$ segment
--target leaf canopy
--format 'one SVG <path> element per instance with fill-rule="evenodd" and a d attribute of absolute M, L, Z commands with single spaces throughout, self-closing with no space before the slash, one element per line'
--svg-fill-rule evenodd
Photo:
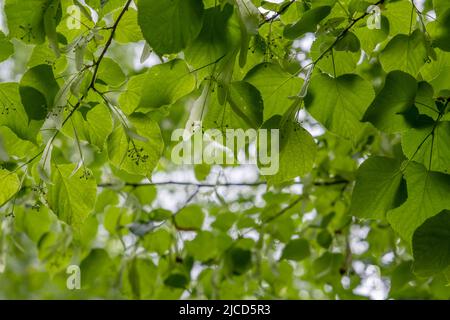
<path fill-rule="evenodd" d="M 0 41 L 0 298 L 9 299 L 263 299 L 450 299 L 450 199 L 450 3 L 446 0 L 325 0 L 315 1 L 269 0 L 3 0 Z M 80 267 L 82 290 L 67 290 L 68 271 L 75 265 Z"/>

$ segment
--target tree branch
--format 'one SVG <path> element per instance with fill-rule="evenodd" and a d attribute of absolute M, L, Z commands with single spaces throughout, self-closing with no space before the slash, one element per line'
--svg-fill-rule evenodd
<path fill-rule="evenodd" d="M 93 88 L 97 77 L 100 64 L 112 43 L 113 38 L 115 34 L 117 28 L 121 20 L 131 4 L 132 0 L 128 0 L 118 17 L 115 22 L 111 28 L 111 32 L 109 37 L 97 61 L 93 64 L 94 68 L 94 71 L 92 79 L 89 88 Z"/>
<path fill-rule="evenodd" d="M 269 217 L 261 222 L 263 223 L 261 224 L 266 224 L 278 218 L 291 209 L 303 200 L 305 199 L 305 196 L 302 194 L 295 200 L 286 207 L 274 215 Z"/>
<path fill-rule="evenodd" d="M 263 185 L 267 185 L 267 181 L 261 181 L 250 183 L 241 182 L 233 183 L 219 183 L 215 184 L 211 183 L 199 183 L 195 182 L 175 181 L 165 181 L 161 182 L 137 183 L 127 183 L 124 185 L 136 188 L 146 186 L 163 186 L 167 185 L 186 186 L 194 186 L 200 188 L 230 187 L 254 187 Z M 350 182 L 347 180 L 342 180 L 324 181 L 314 182 L 314 186 L 331 186 L 336 185 L 347 184 Z M 97 185 L 98 187 L 105 188 L 111 188 L 117 185 L 113 183 L 105 183 Z M 299 182 L 295 182 L 291 185 L 302 185 L 305 183 Z"/>
<path fill-rule="evenodd" d="M 322 53 L 312 64 L 315 65 L 331 50 L 332 50 L 337 43 L 345 37 L 345 36 L 355 24 L 366 17 L 370 14 L 370 12 L 366 12 L 357 18 L 352 20 L 352 22 L 340 33 L 332 44 L 323 52 Z M 374 4 L 372 4 L 376 6 L 384 3 L 384 0 L 380 0 Z"/>
<path fill-rule="evenodd" d="M 277 12 L 276 14 L 260 23 L 259 26 L 260 27 L 267 23 L 272 22 L 282 15 L 283 13 L 287 11 L 292 4 L 296 2 L 296 0 L 292 0 L 288 3 Z"/>
<path fill-rule="evenodd" d="M 88 94 L 90 89 L 95 89 L 94 87 L 100 64 L 109 48 L 112 43 L 113 38 L 116 30 L 123 16 L 128 9 L 131 4 L 132 0 L 128 0 L 111 29 L 111 33 L 98 59 L 95 63 L 88 67 L 88 69 L 94 67 L 94 72 L 89 86 L 85 93 L 84 93 L 73 107 L 71 111 L 63 121 L 61 125 L 62 129 L 65 125 L 71 118 L 75 112 L 81 105 L 81 104 Z M 40 151 L 24 164 L 17 169 L 29 164 L 32 162 L 44 153 L 45 148 Z M 57 130 L 50 140 L 52 144 L 59 134 L 61 130 Z"/>

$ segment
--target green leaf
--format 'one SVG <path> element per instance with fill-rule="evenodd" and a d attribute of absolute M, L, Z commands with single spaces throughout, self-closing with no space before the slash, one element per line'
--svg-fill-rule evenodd
<path fill-rule="evenodd" d="M 281 69 L 279 65 L 272 63 L 261 63 L 248 72 L 244 79 L 258 89 L 260 92 L 264 102 L 264 119 L 265 121 L 276 115 L 284 115 L 292 104 L 290 97 L 295 96 L 300 91 L 303 81 L 302 79 L 291 75 Z"/>
<path fill-rule="evenodd" d="M 264 106 L 262 98 L 260 92 L 252 85 L 247 82 L 240 81 L 231 83 L 230 88 L 229 96 L 228 100 L 234 113 L 244 121 L 249 127 L 254 128 L 259 128 L 263 121 L 263 112 Z"/>
<path fill-rule="evenodd" d="M 317 242 L 322 248 L 327 249 L 328 249 L 333 241 L 333 238 L 331 234 L 326 230 L 322 230 L 317 236 Z"/>
<path fill-rule="evenodd" d="M 59 22 L 58 15 L 60 8 L 61 0 L 50 0 L 44 14 L 44 30 L 46 34 L 49 43 L 56 57 L 59 57 L 60 53 L 58 42 L 58 37 L 56 28 Z"/>
<path fill-rule="evenodd" d="M 144 38 L 142 34 L 141 30 L 138 24 L 138 14 L 136 10 L 130 7 L 125 13 L 120 21 L 120 22 L 114 36 L 116 41 L 120 43 L 124 43 L 137 42 Z M 115 15 L 118 16 L 118 14 Z"/>
<path fill-rule="evenodd" d="M 143 85 L 148 76 L 146 73 L 131 77 L 127 83 L 127 87 L 124 91 L 119 97 L 119 104 L 121 109 L 124 113 L 128 115 L 133 113 L 138 107 L 141 101 L 141 96 L 143 92 Z"/>
<path fill-rule="evenodd" d="M 204 181 L 208 177 L 211 172 L 211 165 L 205 163 L 203 164 L 194 165 L 194 170 L 195 178 L 199 181 Z"/>
<path fill-rule="evenodd" d="M 189 254 L 196 260 L 203 262 L 210 260 L 216 257 L 218 253 L 218 247 L 216 241 L 216 237 L 211 232 L 207 231 L 202 231 L 197 234 L 194 240 L 190 241 L 186 243 L 186 249 Z"/>
<path fill-rule="evenodd" d="M 238 129 L 259 128 L 263 120 L 263 101 L 260 92 L 252 85 L 244 81 L 231 82 L 228 88 L 227 100 L 225 105 L 221 105 L 219 101 L 219 96 L 218 87 L 210 83 L 204 84 L 203 91 L 201 95 L 195 102 L 191 112 L 191 116 L 203 114 L 202 123 L 203 127 L 209 129 L 218 129 L 224 131 L 227 129 Z"/>
<path fill-rule="evenodd" d="M 319 280 L 331 280 L 336 278 L 339 273 L 339 269 L 341 268 L 344 258 L 342 254 L 338 253 L 326 252 L 318 258 L 313 262 L 313 267 L 311 270 L 315 278 Z"/>
<path fill-rule="evenodd" d="M 29 141 L 20 138 L 8 127 L 4 126 L 0 126 L 0 153 L 2 151 L 6 152 L 5 158 L 1 160 L 5 161 L 13 159 L 25 159 L 29 157 L 29 156 L 38 152 L 36 145 Z"/>
<path fill-rule="evenodd" d="M 349 214 L 363 218 L 372 219 L 384 219 L 387 212 L 397 206 L 402 199 L 403 193 L 402 183 L 403 177 L 400 169 L 401 161 L 383 157 L 371 157 L 362 164 L 358 170 L 357 174 L 356 183 L 353 192 L 350 210 Z"/>
<path fill-rule="evenodd" d="M 374 97 L 374 92 L 369 82 L 356 75 L 352 74 L 343 75 L 336 78 L 332 78 L 324 74 L 320 74 L 312 78 L 308 93 L 305 99 L 305 105 L 309 113 L 326 128 L 337 135 L 350 139 L 354 138 L 365 128 L 365 124 L 360 123 L 364 113 Z"/>
<path fill-rule="evenodd" d="M 335 76 L 340 76 L 345 74 L 354 73 L 359 60 L 360 60 L 361 55 L 360 51 L 355 52 L 345 51 L 337 51 L 334 46 L 330 51 L 330 49 L 336 40 L 336 38 L 327 34 L 323 34 L 318 36 L 311 46 L 311 57 L 314 62 L 321 57 L 320 61 L 317 62 L 316 66 L 323 72 Z"/>
<path fill-rule="evenodd" d="M 52 173 L 52 183 L 49 187 L 48 196 L 49 207 L 53 210 L 60 220 L 65 222 L 69 225 L 73 227 L 76 232 L 79 232 L 85 220 L 94 209 L 96 198 L 97 187 L 95 180 L 90 171 L 81 169 L 75 172 L 76 164 L 65 164 L 63 165 L 56 165 Z"/>
<path fill-rule="evenodd" d="M 38 245 L 38 257 L 41 261 L 45 263 L 46 267 L 50 274 L 54 276 L 57 273 L 62 271 L 69 265 L 73 255 L 73 248 L 70 244 L 71 238 L 70 234 L 62 232 L 58 233 L 54 232 L 48 232 L 43 235 L 40 239 Z"/>
<path fill-rule="evenodd" d="M 436 53 L 436 56 L 434 60 L 431 60 L 431 63 L 427 63 L 421 70 L 421 76 L 432 85 L 435 91 L 438 92 L 448 87 L 448 80 L 447 80 L 450 69 L 450 53 L 437 49 L 435 49 Z"/>
<path fill-rule="evenodd" d="M 239 43 L 240 31 L 238 23 L 233 16 L 233 7 L 227 4 L 222 8 L 218 6 L 205 10 L 203 26 L 197 38 L 184 51 L 187 62 L 199 71 L 203 71 L 205 73 L 196 73 L 202 77 L 209 75 L 224 68 L 218 61 L 224 64 L 234 62 L 236 51 L 239 47 Z"/>
<path fill-rule="evenodd" d="M 2 187 L 0 190 L 0 207 L 4 205 L 7 202 L 19 191 L 20 187 L 20 181 L 16 173 L 8 171 L 9 170 L 4 169 L 0 169 L 0 184 Z"/>
<path fill-rule="evenodd" d="M 389 33 L 389 22 L 385 16 L 381 16 L 381 29 L 369 29 L 366 24 L 362 25 L 355 30 L 355 34 L 360 41 L 361 47 L 365 52 L 371 56 L 377 45 L 382 42 L 388 37 Z"/>
<path fill-rule="evenodd" d="M 439 17 L 446 12 L 447 9 L 450 9 L 450 4 L 448 1 L 444 0 L 433 0 L 432 2 L 434 9 L 436 13 Z"/>
<path fill-rule="evenodd" d="M 395 36 L 387 45 L 380 54 L 380 61 L 385 71 L 390 72 L 394 70 L 400 70 L 409 73 L 415 77 L 428 59 L 428 55 L 424 35 L 420 30 L 415 30 L 410 36 L 401 34 Z"/>
<path fill-rule="evenodd" d="M 175 216 L 174 221 L 177 229 L 184 230 L 198 230 L 202 227 L 205 216 L 200 206 L 194 205 L 190 205 L 180 210 Z"/>
<path fill-rule="evenodd" d="M 84 140 L 95 146 L 100 150 L 103 150 L 106 140 L 113 130 L 113 124 L 109 109 L 104 104 L 100 104 L 90 109 L 83 107 L 79 108 L 72 117 L 71 125 L 66 127 L 68 135 L 76 139 Z"/>
<path fill-rule="evenodd" d="M 267 175 L 266 178 L 270 184 L 278 184 L 298 177 L 304 176 L 312 170 L 315 160 L 317 152 L 317 147 L 311 134 L 306 130 L 295 120 L 288 119 L 286 122 L 281 124 L 280 133 L 279 171 L 275 171 L 275 175 Z M 274 150 L 270 146 L 269 150 Z"/>
<path fill-rule="evenodd" d="M 10 57 L 14 52 L 14 47 L 12 43 L 6 38 L 5 34 L 1 31 L 0 32 L 0 62 L 2 62 Z"/>
<path fill-rule="evenodd" d="M 216 220 L 211 225 L 215 228 L 226 232 L 227 231 L 234 225 L 237 219 L 237 217 L 234 213 L 230 212 L 225 212 L 227 213 L 220 214 L 216 216 Z"/>
<path fill-rule="evenodd" d="M 353 13 L 360 12 L 366 12 L 368 8 L 371 4 L 369 1 L 359 0 L 351 0 L 348 6 L 349 12 L 353 14 Z"/>
<path fill-rule="evenodd" d="M 149 299 L 153 294 L 155 289 L 156 279 L 154 275 L 158 272 L 157 268 L 151 260 L 147 258 L 139 258 L 135 257 L 127 263 L 125 271 L 123 275 L 123 282 L 122 289 L 126 295 L 130 298 L 135 299 Z"/>
<path fill-rule="evenodd" d="M 183 60 L 175 59 L 167 63 L 155 66 L 149 69 L 142 83 L 142 91 L 138 111 L 146 111 L 175 103 L 179 99 L 194 90 L 196 83 L 195 75 L 191 72 L 186 64 Z"/>
<path fill-rule="evenodd" d="M 155 252 L 161 255 L 165 254 L 170 248 L 172 243 L 172 236 L 166 229 L 160 229 L 153 232 L 149 233 L 144 237 L 143 244 L 144 248 L 150 252 Z"/>
<path fill-rule="evenodd" d="M 331 6 L 320 6 L 309 10 L 305 12 L 300 20 L 294 24 L 286 26 L 283 34 L 286 38 L 290 39 L 294 39 L 298 38 L 306 33 L 311 32 L 315 32 L 319 23 L 331 13 Z"/>
<path fill-rule="evenodd" d="M 202 26 L 204 9 L 202 0 L 147 0 L 138 2 L 138 22 L 145 39 L 158 54 L 177 53 L 183 49 L 196 38 L 200 31 Z"/>
<path fill-rule="evenodd" d="M 46 118 L 47 114 L 54 106 L 55 98 L 59 91 L 59 86 L 56 81 L 51 66 L 47 65 L 38 65 L 28 70 L 23 76 L 20 82 L 20 94 L 22 102 L 29 119 L 32 120 L 42 120 Z"/>
<path fill-rule="evenodd" d="M 117 87 L 124 83 L 126 79 L 126 77 L 122 69 L 117 62 L 109 58 L 103 58 L 101 63 L 99 66 L 97 78 L 97 82 L 100 80 L 108 85 L 113 87 Z"/>
<path fill-rule="evenodd" d="M 310 256 L 310 251 L 309 242 L 305 239 L 295 239 L 293 240 L 292 240 L 284 247 L 281 258 L 290 260 L 299 261 L 303 260 Z"/>
<path fill-rule="evenodd" d="M 105 278 L 111 279 L 114 273 L 114 261 L 110 257 L 108 253 L 103 249 L 93 249 L 86 258 L 83 259 L 80 265 L 81 272 L 83 281 L 83 289 L 94 288 L 97 286 L 106 285 L 102 280 Z"/>
<path fill-rule="evenodd" d="M 21 101 L 21 97 L 19 91 L 19 85 L 16 83 L 0 83 L 0 124 L 8 127 L 20 138 L 25 140 L 34 141 L 42 123 L 43 122 L 30 121 L 28 117 L 25 109 Z"/>
<path fill-rule="evenodd" d="M 0 119 L 0 274 L 0 298 L 165 299 L 374 299 L 450 299 L 449 231 L 450 87 L 449 0 L 383 0 L 2 0 L 4 29 L 0 36 Z M 174 157 L 184 155 L 203 136 L 201 163 L 180 166 Z M 389 290 L 366 290 L 366 268 L 389 286 Z M 67 265 L 80 265 L 82 290 L 67 290 L 66 284 L 77 276 Z M 185 128 L 184 141 L 170 141 Z M 212 163 L 226 156 L 223 167 Z M 381 14 L 381 29 L 373 28 Z M 95 86 L 89 86 L 96 72 Z M 189 133 L 200 133 L 190 140 Z"/>
<path fill-rule="evenodd" d="M 107 231 L 111 234 L 119 234 L 121 235 L 126 233 L 126 226 L 132 222 L 134 217 L 130 214 L 126 208 L 113 207 L 109 207 L 105 212 L 103 225 Z"/>
<path fill-rule="evenodd" d="M 17 220 L 22 220 L 23 230 L 27 235 L 33 242 L 38 243 L 42 236 L 46 233 L 50 231 L 51 224 L 55 220 L 54 216 L 49 209 L 44 206 L 42 206 L 36 209 L 23 211 L 16 214 L 15 212 Z"/>
<path fill-rule="evenodd" d="M 85 0 L 86 4 L 97 11 L 100 15 L 101 17 L 114 10 L 120 7 L 123 7 L 124 3 L 122 0 Z"/>
<path fill-rule="evenodd" d="M 238 248 L 231 248 L 226 252 L 225 261 L 226 266 L 230 273 L 236 275 L 241 275 L 245 273 L 252 268 L 252 252 L 249 250 L 237 247 Z"/>
<path fill-rule="evenodd" d="M 427 171 L 423 165 L 411 161 L 406 168 L 404 173 L 407 184 L 408 197 L 405 203 L 398 207 L 388 212 L 388 220 L 396 232 L 410 244 L 415 230 L 428 219 L 434 216 L 443 210 L 450 209 L 450 199 L 447 194 L 450 194 L 450 175 L 446 175 L 441 173 Z"/>
<path fill-rule="evenodd" d="M 408 158 L 417 162 L 421 163 L 431 171 L 439 171 L 445 173 L 450 173 L 450 147 L 449 143 L 450 139 L 450 122 L 446 121 L 438 122 L 436 123 L 431 121 L 423 126 L 417 128 L 413 128 L 405 132 L 402 136 L 402 146 L 404 153 Z"/>
<path fill-rule="evenodd" d="M 416 21 L 417 17 L 416 13 L 411 3 L 408 1 L 401 0 L 403 1 L 389 1 L 386 5 L 383 11 L 382 9 L 382 14 L 388 18 L 389 24 L 390 34 L 394 36 L 398 34 L 409 34 L 411 30 L 411 27 L 414 27 L 414 22 Z"/>
<path fill-rule="evenodd" d="M 157 191 L 155 186 L 149 185 L 142 185 L 137 188 L 133 188 L 133 192 L 132 193 L 137 197 L 139 201 L 142 205 L 151 204 L 156 197 L 157 195 Z"/>
<path fill-rule="evenodd" d="M 427 220 L 415 231 L 412 241 L 412 245 L 414 258 L 414 271 L 422 276 L 430 276 L 445 270 L 450 264 L 450 211 L 446 210 Z"/>
<path fill-rule="evenodd" d="M 109 158 L 114 166 L 129 173 L 144 176 L 150 176 L 152 172 L 158 163 L 164 146 L 159 126 L 155 121 L 141 114 L 135 114 L 127 117 L 135 129 L 137 134 L 142 138 L 136 139 L 137 137 L 128 135 L 131 133 L 125 129 L 123 124 L 117 124 L 113 132 L 109 137 L 107 141 Z"/>
<path fill-rule="evenodd" d="M 43 43 L 45 39 L 44 16 L 46 10 L 52 0 L 29 0 L 25 2 L 20 0 L 5 0 L 5 11 L 8 24 L 9 34 L 10 38 L 16 38 L 28 43 L 38 44 Z"/>
<path fill-rule="evenodd" d="M 80 248 L 83 256 L 91 251 L 91 247 L 93 246 L 93 243 L 96 238 L 99 227 L 99 223 L 95 215 L 89 215 L 82 226 L 80 230 L 79 235 L 75 240 L 76 245 Z"/>
<path fill-rule="evenodd" d="M 435 28 L 432 33 L 433 40 L 433 44 L 444 51 L 450 52 L 450 8 L 446 9 L 439 18 L 437 24 L 435 21 Z"/>
<path fill-rule="evenodd" d="M 343 37 L 342 39 L 337 42 L 333 49 L 337 51 L 342 51 L 359 52 L 361 48 L 361 46 L 360 42 L 358 38 L 355 34 L 351 32 L 347 32 Z"/>
<path fill-rule="evenodd" d="M 408 122 L 407 115 L 407 111 L 413 106 L 417 91 L 418 86 L 415 78 L 408 74 L 400 71 L 392 71 L 387 75 L 383 89 L 378 93 L 375 99 L 367 110 L 362 121 L 369 121 L 378 129 L 385 132 L 390 133 L 400 132 L 410 128 L 411 124 Z"/>
<path fill-rule="evenodd" d="M 172 217 L 172 213 L 171 211 L 159 208 L 160 209 L 153 210 L 150 215 L 151 216 L 151 220 L 158 221 L 164 221 L 169 219 Z"/>
<path fill-rule="evenodd" d="M 251 0 L 235 0 L 243 25 L 244 24 L 246 32 L 250 35 L 254 35 L 258 33 L 260 13 L 257 7 L 253 4 Z"/>
<path fill-rule="evenodd" d="M 238 9 L 239 15 L 239 20 L 241 28 L 241 39 L 240 62 L 240 66 L 244 67 L 246 63 L 249 44 L 250 42 L 250 37 L 258 34 L 259 25 L 260 17 L 260 13 L 257 7 L 253 4 L 251 0 L 235 0 Z"/>
<path fill-rule="evenodd" d="M 415 107 L 417 108 L 419 115 L 416 122 L 426 122 L 420 120 L 426 118 L 421 115 L 425 115 L 432 119 L 437 120 L 439 115 L 439 111 L 435 104 L 433 87 L 427 82 L 423 81 L 418 83 L 418 89 L 417 94 L 415 100 Z"/>
<path fill-rule="evenodd" d="M 189 280 L 187 276 L 185 274 L 179 273 L 171 273 L 164 281 L 164 285 L 174 288 L 183 289 L 189 284 Z"/>
<path fill-rule="evenodd" d="M 100 213 L 104 211 L 107 206 L 113 206 L 118 204 L 118 194 L 114 191 L 110 189 L 105 189 L 98 195 L 95 207 L 95 211 L 96 213 Z"/>
<path fill-rule="evenodd" d="M 61 55 L 57 58 L 54 53 L 47 43 L 43 43 L 35 46 L 29 59 L 27 65 L 30 68 L 40 65 L 44 64 L 48 64 L 54 68 L 54 72 L 58 74 L 66 69 L 67 65 L 67 59 L 65 55 Z"/>

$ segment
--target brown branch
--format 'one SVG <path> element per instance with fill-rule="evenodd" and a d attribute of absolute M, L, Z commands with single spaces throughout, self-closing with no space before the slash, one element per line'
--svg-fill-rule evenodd
<path fill-rule="evenodd" d="M 352 22 L 340 33 L 332 44 L 323 52 L 322 53 L 312 64 L 315 65 L 331 50 L 334 48 L 339 41 L 343 39 L 353 26 L 361 20 L 368 16 L 371 12 L 366 12 L 357 18 L 352 20 Z M 384 0 L 380 0 L 374 4 L 372 4 L 376 6 L 384 3 Z"/>
<path fill-rule="evenodd" d="M 113 38 L 118 25 L 120 22 L 123 16 L 128 9 L 132 1 L 133 0 L 128 0 L 111 29 L 112 31 L 97 61 L 93 64 L 86 68 L 87 69 L 94 67 L 94 71 L 92 79 L 88 88 L 84 94 L 80 98 L 74 106 L 68 115 L 61 124 L 62 129 L 65 125 L 71 118 L 75 112 L 81 105 L 81 104 L 86 97 L 90 89 L 95 89 L 94 87 L 100 64 L 109 48 L 112 43 Z M 16 170 L 31 163 L 41 155 L 44 153 L 45 148 L 40 151 L 24 164 L 18 168 Z M 61 130 L 57 130 L 50 140 L 52 144 L 59 134 Z"/>
<path fill-rule="evenodd" d="M 194 186 L 200 188 L 230 187 L 254 187 L 263 185 L 267 185 L 267 181 L 261 181 L 249 183 L 242 182 L 232 183 L 219 183 L 215 184 L 211 183 L 202 183 L 179 181 L 165 181 L 161 182 L 137 183 L 126 183 L 125 186 L 133 187 L 136 188 L 146 186 L 163 186 L 167 185 L 186 186 Z M 314 186 L 331 186 L 336 185 L 347 184 L 350 182 L 347 180 L 334 180 L 332 181 L 318 181 L 314 183 Z M 116 186 L 114 183 L 105 183 L 97 185 L 98 187 L 105 188 L 110 188 Z M 305 183 L 299 182 L 295 182 L 291 185 L 302 185 Z"/>
<path fill-rule="evenodd" d="M 296 0 L 291 0 L 291 1 L 281 8 L 276 14 L 260 23 L 259 26 L 260 27 L 267 23 L 272 22 L 282 15 L 282 14 L 288 10 L 290 6 L 296 2 Z"/>
<path fill-rule="evenodd" d="M 113 38 L 115 34 L 117 28 L 122 18 L 128 9 L 131 4 L 132 0 L 128 0 L 118 17 L 115 22 L 111 28 L 111 33 L 97 61 L 93 64 L 94 68 L 94 72 L 93 75 L 89 88 L 93 88 L 97 77 L 100 64 L 112 43 Z"/>
<path fill-rule="evenodd" d="M 302 194 L 295 200 L 286 207 L 274 215 L 262 221 L 263 224 L 265 224 L 269 223 L 274 220 L 278 218 L 294 207 L 303 200 L 305 199 L 305 196 Z"/>

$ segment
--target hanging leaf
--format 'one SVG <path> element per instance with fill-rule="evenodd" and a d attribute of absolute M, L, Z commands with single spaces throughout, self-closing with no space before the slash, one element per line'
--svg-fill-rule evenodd
<path fill-rule="evenodd" d="M 301 79 L 291 75 L 282 70 L 280 66 L 270 63 L 263 63 L 256 66 L 248 72 L 244 79 L 258 89 L 260 92 L 264 102 L 264 120 L 268 120 L 275 115 L 284 115 L 291 105 L 292 103 L 291 97 L 296 95 L 299 92 L 303 82 Z"/>
<path fill-rule="evenodd" d="M 2 62 L 10 57 L 14 52 L 14 47 L 12 43 L 7 39 L 4 33 L 0 31 L 0 62 Z"/>
<path fill-rule="evenodd" d="M 405 196 L 405 192 L 403 184 L 403 177 L 400 169 L 401 161 L 394 159 L 379 157 L 371 157 L 362 164 L 358 170 L 356 182 L 353 192 L 350 211 L 350 214 L 363 218 L 374 219 L 384 219 L 387 212 L 400 204 Z"/>
<path fill-rule="evenodd" d="M 203 4 L 201 0 L 148 0 L 138 2 L 138 22 L 145 39 L 158 54 L 175 53 L 179 52 L 195 39 L 201 30 L 203 18 Z"/>
<path fill-rule="evenodd" d="M 147 73 L 142 83 L 142 89 L 140 102 L 138 107 L 138 111 L 146 111 L 164 106 L 173 104 L 182 97 L 190 93 L 195 87 L 195 77 L 193 73 L 192 74 L 184 61 L 175 59 L 167 63 L 152 67 Z"/>
<path fill-rule="evenodd" d="M 20 181 L 16 173 L 3 169 L 0 169 L 0 182 L 2 186 L 1 190 L 0 191 L 0 207 L 4 205 L 7 202 L 19 191 L 20 187 Z"/>
<path fill-rule="evenodd" d="M 5 0 L 5 11 L 11 38 L 16 38 L 28 43 L 39 44 L 44 42 L 45 38 L 44 16 L 47 8 L 53 0 L 30 0 L 25 2 L 18 0 Z"/>
<path fill-rule="evenodd" d="M 399 207 L 388 212 L 388 220 L 391 224 L 394 230 L 399 233 L 401 237 L 411 244 L 412 237 L 416 229 L 428 219 L 434 216 L 443 210 L 450 208 L 450 199 L 446 196 L 450 191 L 450 176 L 440 173 L 427 171 L 423 165 L 412 162 L 411 161 L 405 170 L 405 177 L 407 184 L 408 199 Z"/>
<path fill-rule="evenodd" d="M 343 75 L 334 79 L 324 74 L 313 77 L 305 101 L 305 105 L 309 113 L 317 120 L 332 132 L 349 139 L 354 138 L 363 130 L 365 126 L 361 121 L 364 113 L 373 99 L 374 95 L 371 85 L 357 75 Z"/>
<path fill-rule="evenodd" d="M 47 65 L 38 65 L 28 70 L 23 76 L 20 82 L 20 94 L 22 102 L 29 119 L 32 120 L 44 120 L 48 112 L 53 108 L 55 99 L 59 91 L 59 86 L 56 81 L 51 67 Z"/>
<path fill-rule="evenodd" d="M 423 276 L 429 276 L 441 272 L 450 265 L 450 211 L 446 210 L 427 220 L 415 231 L 412 242 L 414 258 L 415 260 L 414 267 L 414 271 Z"/>
<path fill-rule="evenodd" d="M 280 133 L 279 158 L 277 152 L 268 156 L 275 157 L 275 163 L 270 163 L 271 169 L 277 169 L 276 167 L 277 163 L 279 167 L 274 174 L 266 176 L 266 178 L 270 184 L 278 184 L 299 177 L 303 176 L 311 171 L 315 161 L 317 150 L 315 142 L 310 133 L 306 130 L 295 120 L 287 120 L 286 123 L 280 122 Z M 274 150 L 271 146 L 266 148 L 273 151 Z"/>
<path fill-rule="evenodd" d="M 289 25 L 285 28 L 284 32 L 284 36 L 289 39 L 294 39 L 298 38 L 308 32 L 315 32 L 319 23 L 331 13 L 331 6 L 320 6 L 307 11 L 306 11 L 300 20 L 293 25 Z"/>
<path fill-rule="evenodd" d="M 415 30 L 410 36 L 401 34 L 394 37 L 387 45 L 380 54 L 380 61 L 385 71 L 390 72 L 394 70 L 399 70 L 410 74 L 415 77 L 419 72 L 421 68 L 426 62 L 428 59 L 428 54 L 424 34 L 419 30 Z"/>
<path fill-rule="evenodd" d="M 53 168 L 52 175 L 52 183 L 49 188 L 48 197 L 49 205 L 58 217 L 58 218 L 74 228 L 75 232 L 79 232 L 85 221 L 94 208 L 97 189 L 95 179 L 89 169 L 79 170 L 74 174 L 72 173 L 76 165 L 71 164 L 67 165 L 58 165 Z"/>
<path fill-rule="evenodd" d="M 433 122 L 431 121 L 418 128 L 413 128 L 405 132 L 402 136 L 402 146 L 405 155 L 410 159 L 421 163 L 431 171 L 438 171 L 449 174 L 450 170 L 450 146 L 448 142 L 450 139 L 450 122 L 446 121 L 440 122 Z"/>
<path fill-rule="evenodd" d="M 408 120 L 408 111 L 412 108 L 417 91 L 417 81 L 410 75 L 400 71 L 393 71 L 387 75 L 383 89 L 378 94 L 364 115 L 363 121 L 369 121 L 380 130 L 388 133 L 401 132 L 411 127 L 411 124 Z"/>
<path fill-rule="evenodd" d="M 123 123 L 117 124 L 107 141 L 109 158 L 114 166 L 131 174 L 135 174 L 143 176 L 150 176 L 153 170 L 156 166 L 160 158 L 163 147 L 163 143 L 160 130 L 158 124 L 154 121 L 141 114 L 136 114 L 129 117 L 130 122 L 136 130 L 136 134 L 144 139 L 137 139 L 136 135 L 130 136 L 130 127 Z"/>

